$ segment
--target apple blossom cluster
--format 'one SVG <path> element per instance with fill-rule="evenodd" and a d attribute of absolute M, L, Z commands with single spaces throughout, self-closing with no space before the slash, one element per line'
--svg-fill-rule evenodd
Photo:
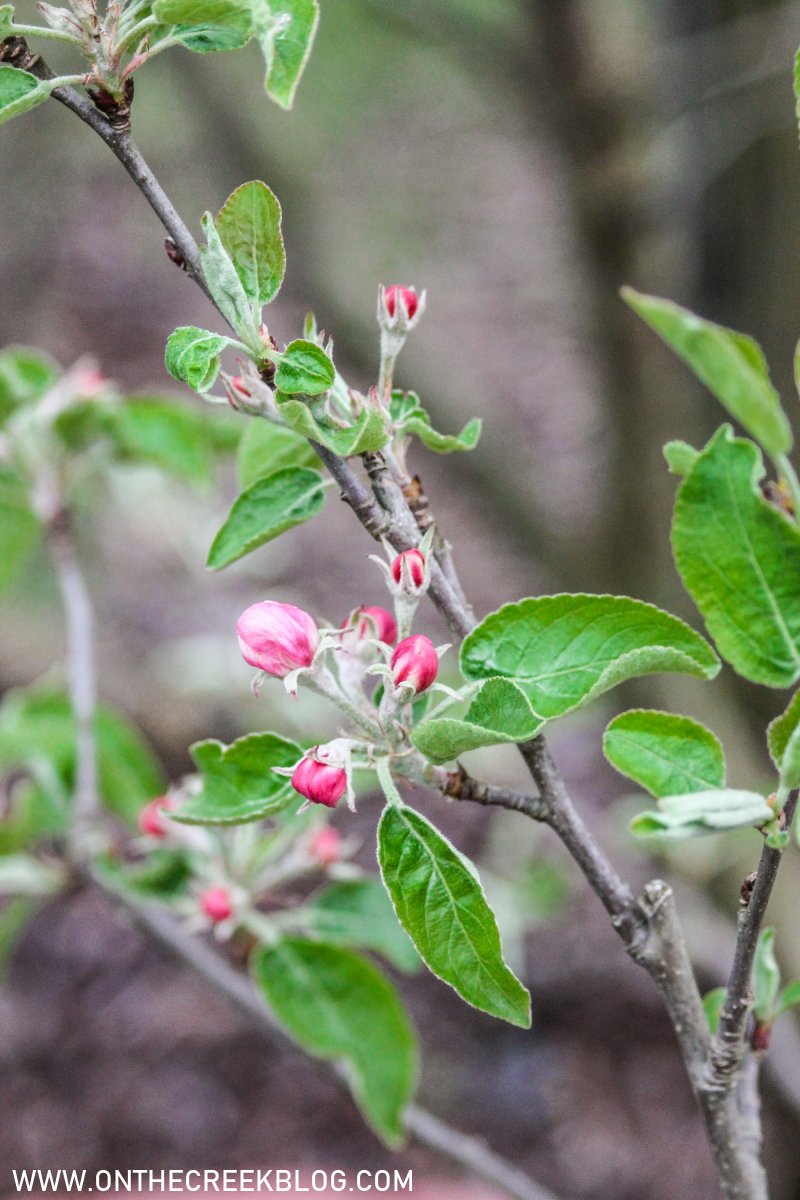
<path fill-rule="evenodd" d="M 308 613 L 292 604 L 269 601 L 256 602 L 244 611 L 237 622 L 237 635 L 243 659 L 259 672 L 254 683 L 256 694 L 265 676 L 282 679 L 289 693 L 295 697 L 299 686 L 305 686 L 335 703 L 354 726 L 353 733 L 310 748 L 292 769 L 274 768 L 289 777 L 293 788 L 309 803 L 334 809 L 343 797 L 354 811 L 353 770 L 372 769 L 378 756 L 413 755 L 408 740 L 409 725 L 413 722 L 412 701 L 435 686 L 443 647 L 437 648 L 428 636 L 408 632 L 419 603 L 429 587 L 432 530 L 418 547 L 395 554 L 390 550 L 388 562 L 376 558 L 394 602 L 394 614 L 381 606 L 363 605 L 353 611 L 338 628 L 321 629 Z M 398 302 L 393 295 L 386 303 L 393 309 Z"/>

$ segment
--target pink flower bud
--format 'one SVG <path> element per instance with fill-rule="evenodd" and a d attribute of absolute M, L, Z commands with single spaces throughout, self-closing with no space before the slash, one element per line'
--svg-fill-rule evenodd
<path fill-rule="evenodd" d="M 417 694 L 425 690 L 436 680 L 439 662 L 436 650 L 430 639 L 424 635 L 412 635 L 399 643 L 391 658 L 392 675 L 395 685 L 411 684 Z"/>
<path fill-rule="evenodd" d="M 393 285 L 385 289 L 384 298 L 387 311 L 391 317 L 395 316 L 398 298 L 406 310 L 409 320 L 413 319 L 417 311 L 419 300 L 415 290 L 397 285 Z"/>
<path fill-rule="evenodd" d="M 244 377 L 240 375 L 236 375 L 231 378 L 231 385 L 234 390 L 248 398 L 252 395 L 251 391 Z"/>
<path fill-rule="evenodd" d="M 234 912 L 233 904 L 229 891 L 224 887 L 218 886 L 206 889 L 200 896 L 200 906 L 203 913 L 215 924 L 222 922 L 230 918 Z"/>
<path fill-rule="evenodd" d="M 282 678 L 294 671 L 311 665 L 319 640 L 319 632 L 311 616 L 303 610 L 290 604 L 266 601 L 252 605 L 241 614 L 237 623 L 237 633 L 240 650 L 246 662 L 272 676 Z"/>
<path fill-rule="evenodd" d="M 304 757 L 297 765 L 291 778 L 292 787 L 311 802 L 325 805 L 330 808 L 334 808 L 347 788 L 347 777 L 344 768 L 331 766 L 313 758 Z"/>
<path fill-rule="evenodd" d="M 174 802 L 170 796 L 164 795 L 155 798 L 147 803 L 141 810 L 138 816 L 138 825 L 140 832 L 154 838 L 163 839 L 169 831 L 169 825 L 161 810 L 174 808 Z"/>
<path fill-rule="evenodd" d="M 415 588 L 421 588 L 424 584 L 426 562 L 425 557 L 419 549 L 410 549 L 397 555 L 392 564 L 391 570 L 395 582 L 401 583 L 402 571 L 403 562 L 407 565 L 408 573 Z"/>
<path fill-rule="evenodd" d="M 328 867 L 340 860 L 342 838 L 338 831 L 329 825 L 315 831 L 309 839 L 308 850 L 314 860 L 322 867 Z"/>
<path fill-rule="evenodd" d="M 384 608 L 377 606 L 361 606 L 352 613 L 344 623 L 343 627 L 352 627 L 357 639 L 374 638 L 389 645 L 393 644 L 397 636 L 397 627 L 393 615 Z"/>

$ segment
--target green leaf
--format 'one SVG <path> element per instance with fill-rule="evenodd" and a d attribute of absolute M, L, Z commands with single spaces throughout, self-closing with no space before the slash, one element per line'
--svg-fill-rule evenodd
<path fill-rule="evenodd" d="M 212 26 L 231 28 L 235 30 L 251 26 L 250 6 L 246 3 L 235 0 L 155 0 L 153 7 L 153 14 L 159 22 L 168 25 Z"/>
<path fill-rule="evenodd" d="M 239 486 L 244 489 L 265 476 L 286 468 L 319 467 L 320 460 L 305 438 L 293 430 L 264 419 L 251 419 L 246 424 L 238 448 L 236 464 Z"/>
<path fill-rule="evenodd" d="M 753 1013 L 757 1021 L 764 1023 L 771 1023 L 777 1015 L 778 994 L 780 989 L 780 971 L 775 957 L 774 946 L 776 933 L 774 928 L 764 928 L 759 934 L 756 947 L 753 970 L 753 990 L 754 996 Z"/>
<path fill-rule="evenodd" d="M 12 347 L 0 353 L 0 423 L 3 423 L 16 408 L 39 399 L 55 383 L 60 371 L 55 361 L 37 351 L 24 347 Z"/>
<path fill-rule="evenodd" d="M 260 304 L 251 302 L 230 255 L 223 243 L 211 213 L 206 212 L 200 222 L 206 237 L 206 246 L 199 248 L 203 274 L 209 291 L 220 311 L 238 336 L 254 352 L 262 350 L 260 330 Z"/>
<path fill-rule="evenodd" d="M 319 18 L 318 0 L 253 0 L 254 25 L 266 62 L 265 89 L 270 97 L 287 110 L 291 108 L 299 81 L 310 53 Z"/>
<path fill-rule="evenodd" d="M 219 372 L 221 351 L 231 342 L 229 338 L 195 327 L 180 327 L 171 334 L 168 340 L 165 353 L 165 363 L 168 371 L 175 378 L 187 384 L 199 393 L 207 392 L 213 385 Z"/>
<path fill-rule="evenodd" d="M 120 456 L 128 460 L 151 464 L 194 482 L 207 482 L 211 476 L 214 459 L 213 417 L 178 403 L 155 397 L 134 396 L 114 410 L 114 434 Z"/>
<path fill-rule="evenodd" d="M 722 788 L 725 782 L 725 762 L 722 748 L 716 736 L 701 724 L 689 718 L 652 710 L 632 710 L 614 718 L 604 733 L 603 746 L 607 759 L 620 773 L 634 780 L 656 797 L 712 790 Z"/>
<path fill-rule="evenodd" d="M 400 925 L 385 890 L 377 879 L 367 878 L 358 880 L 334 883 L 312 897 L 310 901 L 292 914 L 311 932 L 329 942 L 362 948 L 379 953 L 398 969 L 404 972 L 414 972 L 420 967 L 420 961 L 412 943 Z"/>
<path fill-rule="evenodd" d="M 726 987 L 719 987 L 707 992 L 703 998 L 703 1006 L 709 1028 L 712 1034 L 716 1033 L 719 1024 L 720 1014 L 726 998 Z"/>
<path fill-rule="evenodd" d="M 202 790 L 182 803 L 179 808 L 170 814 L 172 819 L 188 824 L 235 825 L 273 816 L 284 810 L 296 795 L 288 778 L 275 773 L 273 767 L 293 767 L 302 756 L 302 749 L 294 743 L 273 733 L 255 733 L 238 739 L 228 746 L 214 740 L 201 741 L 191 747 L 191 754 L 202 775 Z"/>
<path fill-rule="evenodd" d="M 430 970 L 473 1006 L 523 1028 L 530 1027 L 530 995 L 505 964 L 495 917 L 488 905 L 473 866 L 419 812 L 389 804 L 384 810 L 378 829 L 378 854 L 381 873 L 399 920 Z"/>
<path fill-rule="evenodd" d="M 780 994 L 777 1008 L 779 1014 L 794 1006 L 800 1004 L 800 979 L 786 986 Z"/>
<path fill-rule="evenodd" d="M 500 678 L 492 678 L 482 685 L 463 717 L 435 717 L 420 723 L 412 733 L 412 743 L 434 762 L 441 763 L 452 761 L 462 753 L 489 745 L 527 741 L 536 734 L 544 722 L 534 713 L 526 696 L 514 682 Z"/>
<path fill-rule="evenodd" d="M 734 789 L 716 789 L 707 791 L 661 797 L 658 803 L 660 811 L 640 813 L 630 823 L 631 832 L 640 837 L 661 837 L 667 839 L 679 839 L 752 825 L 761 826 L 775 818 L 775 813 L 765 799 L 757 793 Z"/>
<path fill-rule="evenodd" d="M 240 494 L 210 548 L 207 565 L 216 570 L 228 565 L 277 537 L 287 530 L 308 520 L 322 509 L 324 502 L 324 490 L 322 478 L 318 472 L 302 468 L 287 468 L 257 481 Z"/>
<path fill-rule="evenodd" d="M 280 415 L 294 431 L 329 448 L 341 457 L 348 457 L 383 448 L 389 438 L 386 417 L 378 408 L 365 407 L 352 425 L 342 429 L 318 422 L 311 412 L 306 402 L 277 393 L 276 398 Z"/>
<path fill-rule="evenodd" d="M 777 768 L 781 770 L 784 756 L 788 745 L 800 723 L 800 690 L 792 698 L 785 711 L 770 723 L 767 730 L 768 742 L 770 754 Z"/>
<path fill-rule="evenodd" d="M 136 894 L 168 900 L 184 895 L 193 876 L 191 860 L 185 851 L 159 847 L 150 852 L 145 859 L 133 862 L 122 861 L 109 857 L 99 860 L 96 866 L 115 883 Z"/>
<path fill-rule="evenodd" d="M 30 557 L 42 539 L 42 530 L 39 522 L 31 509 L 28 488 L 13 472 L 0 467 L 0 594 L 16 582 Z"/>
<path fill-rule="evenodd" d="M 228 198 L 215 219 L 216 228 L 222 243 L 230 258 L 248 298 L 260 307 L 270 302 L 279 291 L 285 273 L 286 259 L 281 229 L 281 207 L 276 197 L 267 185 L 259 181 L 252 181 L 237 188 Z"/>
<path fill-rule="evenodd" d="M 281 392 L 288 395 L 301 394 L 315 396 L 330 389 L 334 383 L 335 371 L 333 364 L 327 354 L 317 344 L 297 338 L 287 346 L 278 365 L 275 378 L 275 385 Z"/>
<path fill-rule="evenodd" d="M 25 767 L 42 760 L 49 762 L 63 782 L 66 792 L 71 792 L 75 768 L 74 724 L 68 699 L 63 695 L 46 692 L 9 693 L 0 707 L 0 767 Z M 164 790 L 164 780 L 149 750 L 135 730 L 120 715 L 102 708 L 97 714 L 96 731 L 98 745 L 100 794 L 107 808 L 125 818 L 133 820 L 145 802 Z"/>
<path fill-rule="evenodd" d="M 307 1053 L 328 1061 L 343 1061 L 353 1096 L 370 1125 L 389 1145 L 398 1146 L 404 1141 L 404 1112 L 413 1095 L 417 1077 L 417 1049 L 414 1034 L 396 991 L 373 965 L 351 951 L 335 945 L 295 938 L 282 938 L 273 945 L 256 950 L 250 960 L 253 979 L 281 1026 Z"/>
<path fill-rule="evenodd" d="M 417 436 L 427 448 L 437 453 L 444 454 L 462 451 L 469 451 L 475 448 L 481 435 L 482 423 L 479 418 L 474 418 L 469 421 L 458 435 L 444 435 L 433 429 L 428 422 L 413 417 L 406 421 L 404 427 L 406 432 Z"/>
<path fill-rule="evenodd" d="M 792 447 L 792 434 L 778 395 L 770 382 L 768 367 L 762 350 L 753 339 L 724 327 L 704 320 L 673 303 L 624 288 L 621 293 L 626 301 L 696 374 L 735 419 L 773 456 L 787 453 Z"/>
<path fill-rule="evenodd" d="M 0 65 L 0 125 L 9 120 L 37 106 L 48 98 L 53 88 L 58 85 L 59 81 L 44 81 L 21 69 L 6 65 Z"/>
<path fill-rule="evenodd" d="M 209 53 L 239 49 L 246 45 L 252 35 L 248 28 L 237 29 L 209 24 L 199 25 L 179 25 L 172 28 L 171 36 L 179 39 L 182 45 L 191 51 L 198 53 Z"/>
<path fill-rule="evenodd" d="M 760 451 L 749 441 L 735 438 L 727 425 L 714 435 L 679 488 L 671 534 L 676 565 L 721 654 L 744 678 L 775 687 L 788 687 L 800 677 L 800 530 L 787 516 L 763 498 L 757 485 L 764 473 Z"/>
<path fill-rule="evenodd" d="M 664 444 L 663 451 L 670 472 L 676 475 L 685 476 L 689 472 L 699 456 L 699 451 L 684 441 L 674 440 Z"/>
<path fill-rule="evenodd" d="M 506 606 L 487 616 L 466 638 L 461 648 L 461 669 L 468 680 L 499 676 L 511 678 L 526 695 L 536 715 L 548 720 L 569 712 L 629 678 L 656 672 L 679 672 L 709 679 L 719 671 L 718 659 L 706 642 L 683 622 L 649 604 L 624 597 L 564 594 L 523 600 Z"/>
<path fill-rule="evenodd" d="M 12 33 L 13 25 L 14 8 L 12 4 L 0 5 L 0 41 Z"/>

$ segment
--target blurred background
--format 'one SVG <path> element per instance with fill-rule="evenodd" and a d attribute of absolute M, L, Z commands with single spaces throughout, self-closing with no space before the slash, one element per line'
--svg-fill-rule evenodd
<path fill-rule="evenodd" d="M 379 281 L 428 288 L 428 312 L 400 359 L 398 383 L 417 390 L 440 428 L 453 431 L 477 413 L 485 435 L 475 453 L 442 460 L 421 450 L 414 459 L 478 613 L 541 591 L 604 591 L 641 597 L 699 624 L 670 562 L 668 534 L 674 485 L 660 447 L 675 436 L 701 444 L 721 420 L 720 410 L 617 297 L 623 282 L 673 299 L 758 338 L 791 411 L 793 353 L 800 328 L 800 166 L 792 89 L 792 57 L 800 38 L 800 3 L 711 0 L 322 0 L 321 30 L 292 114 L 263 98 L 258 48 L 227 55 L 164 54 L 137 78 L 134 135 L 191 228 L 245 179 L 264 178 L 282 200 L 289 269 L 269 325 L 281 342 L 297 334 L 308 306 L 335 338 L 339 370 L 361 390 L 376 379 L 378 346 L 374 299 Z M 216 997 L 92 897 L 84 895 L 43 908 L 16 951 L 0 996 L 0 1164 L 32 1167 L 251 1166 L 273 1161 L 334 1167 L 394 1165 L 324 1074 L 286 1044 L 261 1045 Z M 465 1131 L 478 1133 L 567 1200 L 710 1200 L 718 1194 L 713 1166 L 670 1030 L 649 980 L 632 964 L 549 835 L 517 818 L 418 800 L 485 869 L 511 951 L 533 992 L 534 1031 L 524 1034 L 472 1011 L 427 974 L 401 984 L 426 1048 L 421 1100 Z M 232 633 L 240 609 L 258 599 L 288 599 L 337 624 L 356 603 L 384 603 L 370 541 L 332 494 L 323 515 L 216 576 L 203 568 L 208 545 L 236 492 L 232 469 L 202 492 L 130 469 L 85 503 L 77 531 L 98 608 L 101 695 L 139 726 L 171 779 L 190 768 L 188 745 L 271 727 L 289 733 L 336 728 L 326 708 L 253 700 Z M 164 255 L 162 229 L 109 151 L 67 111 L 50 102 L 0 133 L 0 334 L 3 342 L 38 345 L 66 365 L 88 352 L 126 390 L 160 395 L 174 387 L 163 366 L 163 343 L 176 324 L 218 325 L 212 309 Z M 601 758 L 603 724 L 632 702 L 700 716 L 724 740 L 735 785 L 759 786 L 769 772 L 762 729 L 787 698 L 741 682 L 727 669 L 714 686 L 662 677 L 630 686 L 556 727 L 553 750 L 578 801 L 616 859 L 636 882 L 659 868 L 676 877 L 703 989 L 724 981 L 740 884 L 760 848 L 752 833 L 684 845 L 655 865 L 625 833 L 637 801 Z M 54 584 L 42 556 L 1 600 L 0 688 L 12 689 L 59 670 L 64 638 Z M 800 1197 L 800 1042 L 788 1015 L 765 1073 L 766 1150 L 776 1200 Z M 785 979 L 800 975 L 800 874 L 795 850 L 780 880 L 772 912 Z M 473 755 L 473 773 L 525 786 L 512 752 Z M 397 1158 L 430 1182 L 453 1172 L 430 1153 L 412 1149 Z M 364 801 L 357 822 L 364 864 L 372 864 L 376 806 Z M 424 629 L 444 640 L 432 609 Z"/>

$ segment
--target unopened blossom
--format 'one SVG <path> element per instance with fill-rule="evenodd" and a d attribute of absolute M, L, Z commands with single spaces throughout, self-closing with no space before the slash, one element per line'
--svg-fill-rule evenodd
<path fill-rule="evenodd" d="M 227 888 L 220 886 L 214 886 L 203 891 L 200 897 L 200 907 L 203 913 L 210 919 L 212 923 L 217 924 L 227 920 L 232 916 L 234 909 L 232 898 Z"/>
<path fill-rule="evenodd" d="M 169 795 L 163 795 L 155 798 L 147 803 L 139 812 L 137 821 L 140 832 L 153 838 L 164 839 L 169 831 L 169 823 L 162 810 L 174 808 L 174 802 Z"/>
<path fill-rule="evenodd" d="M 394 616 L 387 610 L 379 606 L 361 606 L 353 612 L 344 623 L 343 628 L 347 628 L 355 641 L 361 641 L 365 639 L 372 638 L 389 645 L 393 644 L 397 636 L 397 628 Z"/>
<path fill-rule="evenodd" d="M 400 584 L 405 579 L 414 589 L 420 589 L 425 585 L 426 567 L 426 559 L 421 550 L 415 548 L 404 551 L 396 556 L 391 565 L 392 575 L 396 583 Z"/>
<path fill-rule="evenodd" d="M 237 623 L 237 633 L 240 650 L 247 663 L 271 676 L 283 678 L 292 672 L 311 666 L 319 641 L 319 631 L 312 617 L 302 609 L 292 605 L 269 601 L 264 601 L 251 606 L 242 613 Z"/>
<path fill-rule="evenodd" d="M 394 318 L 399 303 L 404 307 L 409 320 L 413 319 L 419 306 L 419 297 L 414 289 L 397 285 L 393 285 L 386 288 L 384 292 L 384 301 L 389 315 Z"/>
<path fill-rule="evenodd" d="M 342 838 L 339 832 L 331 826 L 325 826 L 313 832 L 308 843 L 308 849 L 311 856 L 321 867 L 328 867 L 340 860 L 342 851 Z"/>
<path fill-rule="evenodd" d="M 416 694 L 427 689 L 437 678 L 439 661 L 437 651 L 431 640 L 423 634 L 409 636 L 400 642 L 393 653 L 391 661 L 392 677 L 396 687 L 402 684 L 411 686 Z"/>
<path fill-rule="evenodd" d="M 347 789 L 347 774 L 343 767 L 329 765 L 313 757 L 304 757 L 296 766 L 291 778 L 291 785 L 297 792 L 311 802 L 334 808 Z"/>

